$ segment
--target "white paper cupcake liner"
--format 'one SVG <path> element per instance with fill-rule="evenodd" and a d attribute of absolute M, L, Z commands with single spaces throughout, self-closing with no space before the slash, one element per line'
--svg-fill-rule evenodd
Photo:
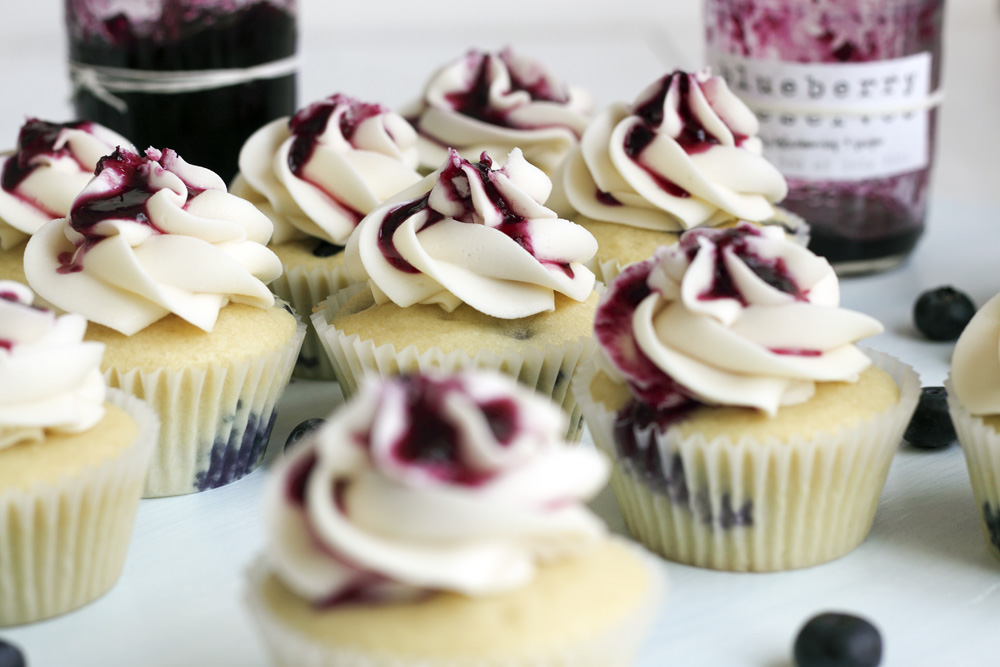
<path fill-rule="evenodd" d="M 241 478 L 256 468 L 264 455 L 274 421 L 278 403 L 288 383 L 305 331 L 305 325 L 300 319 L 295 333 L 284 345 L 259 358 L 244 359 L 179 370 L 161 369 L 150 371 L 135 369 L 123 373 L 111 368 L 104 371 L 108 384 L 145 400 L 160 416 L 162 427 L 144 491 L 144 497 L 158 497 L 193 493 L 225 485 Z"/>
<path fill-rule="evenodd" d="M 982 419 L 971 414 L 953 395 L 950 379 L 946 382 L 949 410 L 965 459 L 984 538 L 990 553 L 1000 561 L 1000 435 Z"/>
<path fill-rule="evenodd" d="M 292 375 L 300 378 L 329 381 L 335 378 L 329 359 L 313 327 L 309 322 L 314 307 L 323 300 L 352 283 L 345 268 L 341 266 L 330 268 L 319 267 L 308 269 L 301 267 L 283 265 L 284 270 L 281 276 L 268 285 L 276 295 L 289 303 L 307 323 L 307 331 Z"/>
<path fill-rule="evenodd" d="M 571 341 L 560 347 L 548 345 L 543 348 L 525 347 L 521 352 L 508 348 L 501 355 L 483 349 L 473 354 L 460 350 L 447 353 L 436 347 L 420 353 L 415 346 L 409 346 L 398 352 L 392 344 L 376 346 L 371 339 L 363 339 L 357 334 L 347 335 L 330 324 L 331 320 L 348 299 L 365 286 L 359 284 L 344 289 L 318 305 L 312 317 L 312 322 L 331 361 L 335 376 L 347 398 L 356 392 L 359 380 L 369 373 L 383 377 L 439 369 L 449 372 L 472 368 L 497 370 L 511 376 L 542 394 L 552 397 L 569 418 L 568 439 L 574 442 L 582 438 L 583 420 L 572 386 L 572 378 L 581 364 L 593 355 L 597 345 L 591 336 Z"/>
<path fill-rule="evenodd" d="M 284 622 L 273 613 L 261 594 L 261 587 L 269 572 L 261 558 L 253 563 L 248 574 L 247 603 L 275 663 L 284 667 L 624 667 L 632 665 L 643 641 L 656 619 L 664 600 L 667 586 L 663 562 L 637 545 L 629 544 L 630 548 L 639 556 L 649 575 L 650 585 L 643 600 L 626 617 L 581 641 L 568 642 L 542 654 L 531 654 L 518 657 L 460 656 L 445 658 L 408 658 L 349 648 L 320 645 Z"/>
<path fill-rule="evenodd" d="M 670 560 L 706 568 L 734 571 L 775 571 L 806 567 L 826 562 L 848 553 L 862 542 L 870 530 L 890 464 L 919 398 L 920 382 L 915 370 L 888 355 L 870 352 L 874 363 L 888 373 L 899 387 L 899 402 L 885 412 L 839 432 L 789 442 L 718 439 L 708 441 L 698 434 L 682 439 L 674 429 L 659 433 L 654 426 L 633 431 L 639 447 L 656 447 L 645 467 L 618 455 L 613 433 L 616 415 L 594 400 L 588 389 L 595 372 L 594 364 L 587 364 L 576 377 L 575 387 L 594 440 L 614 461 L 611 485 L 628 528 L 638 540 Z"/>
<path fill-rule="evenodd" d="M 56 616 L 89 603 L 110 589 L 120 576 L 127 552 L 142 488 L 159 427 L 158 417 L 144 402 L 111 388 L 106 400 L 126 411 L 139 424 L 139 431 L 132 445 L 117 457 L 53 484 L 36 484 L 29 489 L 0 492 L 0 626 L 22 624 Z"/>

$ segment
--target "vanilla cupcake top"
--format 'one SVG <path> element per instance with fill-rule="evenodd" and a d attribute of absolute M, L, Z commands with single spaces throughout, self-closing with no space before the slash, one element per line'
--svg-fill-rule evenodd
<path fill-rule="evenodd" d="M 33 294 L 27 286 L 11 281 L 0 281 L 0 450 L 18 444 L 42 441 L 48 433 L 74 433 L 88 430 L 103 418 L 106 386 L 100 367 L 104 349 L 103 343 L 82 342 L 87 323 L 83 317 L 73 314 L 57 316 L 51 311 L 32 306 Z"/>
<path fill-rule="evenodd" d="M 526 162 L 519 149 L 514 149 L 503 167 L 496 168 L 485 153 L 480 163 L 469 162 L 451 150 L 443 166 L 413 187 L 369 213 L 349 240 L 345 262 L 353 279 L 369 282 L 377 303 L 391 301 L 403 308 L 416 304 L 437 304 L 450 312 L 463 302 L 489 316 L 511 319 L 553 310 L 556 291 L 580 302 L 586 299 L 594 288 L 595 275 L 583 265 L 596 253 L 597 245 L 592 235 L 579 225 L 561 218 L 542 205 L 551 191 L 551 182 L 541 170 Z"/>
<path fill-rule="evenodd" d="M 131 148 L 131 142 L 104 126 L 88 121 L 78 121 L 60 124 L 32 118 L 23 125 L 19 133 L 16 150 L 11 154 L 0 157 L 0 249 L 9 249 L 19 244 L 50 220 L 66 216 L 74 199 L 93 177 L 99 159 L 115 150 L 119 146 Z"/>
<path fill-rule="evenodd" d="M 633 104 L 618 103 L 601 112 L 586 130 L 579 147 L 568 158 L 564 175 L 565 197 L 578 212 L 592 219 L 648 229 L 674 231 L 739 219 L 761 222 L 774 216 L 774 204 L 787 196 L 787 183 L 777 169 L 761 156 L 762 144 L 757 134 L 759 125 L 754 113 L 730 91 L 724 80 L 705 71 L 693 74 L 675 70 L 644 90 Z"/>
<path fill-rule="evenodd" d="M 651 260 L 630 266 L 612 282 L 602 298 L 595 317 L 595 334 L 613 373 L 625 381 L 639 402 L 668 411 L 694 403 L 751 407 L 773 415 L 780 406 L 804 402 L 813 395 L 816 382 L 855 381 L 871 360 L 853 343 L 882 331 L 881 323 L 866 315 L 839 307 L 839 283 L 829 263 L 786 237 L 780 228 L 760 228 L 745 222 L 733 228 L 692 230 L 682 234 L 677 244 L 660 247 Z"/>
<path fill-rule="evenodd" d="M 341 247 L 360 220 L 386 199 L 420 180 L 416 169 L 418 161 L 416 132 L 403 117 L 381 105 L 363 102 L 338 93 L 302 109 L 292 117 L 275 120 L 258 130 L 245 143 L 239 156 L 240 178 L 266 200 L 259 206 L 274 224 L 273 243 L 281 243 L 293 239 L 314 237 Z"/>
<path fill-rule="evenodd" d="M 564 84 L 538 61 L 519 55 L 507 48 L 498 52 L 472 50 L 439 70 L 430 78 L 419 101 L 403 112 L 420 133 L 421 166 L 433 170 L 445 159 L 447 148 L 454 148 L 465 158 L 475 160 L 485 151 L 498 162 L 514 147 L 521 148 L 528 161 L 551 174 L 581 137 L 590 119 L 593 104 L 590 96 L 582 89 Z"/>
<path fill-rule="evenodd" d="M 583 504 L 606 483 L 608 463 L 596 450 L 576 447 L 565 442 L 566 418 L 553 402 L 497 373 L 478 371 L 449 376 L 408 376 L 368 380 L 347 404 L 276 467 L 269 487 L 266 559 L 274 573 L 297 594 L 319 605 L 351 601 L 373 602 L 415 598 L 437 590 L 473 595 L 490 594 L 522 586 L 532 578 L 539 562 L 571 555 L 597 543 L 606 534 L 603 524 Z"/>
<path fill-rule="evenodd" d="M 265 246 L 273 230 L 269 219 L 248 202 L 227 192 L 223 180 L 209 169 L 188 164 L 172 150 L 147 149 L 144 157 L 121 148 L 99 162 L 96 176 L 74 202 L 69 216 L 46 223 L 27 243 L 24 260 L 27 280 L 39 295 L 63 310 L 80 313 L 89 320 L 130 335 L 172 313 L 208 332 L 213 328 L 219 310 L 231 301 L 268 309 L 275 302 L 266 284 L 281 274 L 280 260 Z"/>
<path fill-rule="evenodd" d="M 1000 414 L 1000 293 L 992 298 L 979 309 L 963 331 L 955 345 L 951 365 L 950 379 L 954 395 L 973 416 L 984 416 Z"/>

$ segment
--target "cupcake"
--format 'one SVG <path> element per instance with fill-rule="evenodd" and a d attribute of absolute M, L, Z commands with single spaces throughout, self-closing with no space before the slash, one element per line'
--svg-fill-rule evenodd
<path fill-rule="evenodd" d="M 731 229 L 694 229 L 681 234 L 678 244 L 659 248 L 652 259 L 627 267 L 609 286 L 598 308 L 594 326 L 600 352 L 576 379 L 574 387 L 596 444 L 614 459 L 612 486 L 630 531 L 646 545 L 671 560 L 703 567 L 737 571 L 770 571 L 806 567 L 837 558 L 860 544 L 869 532 L 889 466 L 919 397 L 919 379 L 913 370 L 884 354 L 862 352 L 853 343 L 883 330 L 879 323 L 867 315 L 839 308 L 839 282 L 828 262 L 786 238 L 780 229 L 742 223 Z"/>
<path fill-rule="evenodd" d="M 571 437 L 578 438 L 582 425 L 569 382 L 580 361 L 593 353 L 592 322 L 597 302 L 593 274 L 584 265 L 597 249 L 593 237 L 577 224 L 561 219 L 541 204 L 549 193 L 550 180 L 515 148 L 502 168 L 495 168 L 485 152 L 481 162 L 471 163 L 452 151 L 444 165 L 413 188 L 376 209 L 362 221 L 348 242 L 346 261 L 349 272 L 360 284 L 339 293 L 318 306 L 312 318 L 345 395 L 353 394 L 362 373 L 387 374 L 437 368 L 452 370 L 471 367 L 497 368 L 556 400 L 571 417 Z"/>
<path fill-rule="evenodd" d="M 663 589 L 662 565 L 644 551 L 621 539 L 609 539 L 602 523 L 582 504 L 606 482 L 607 462 L 594 450 L 564 443 L 565 417 L 553 403 L 502 375 L 480 371 L 451 375 L 421 375 L 371 380 L 321 428 L 300 444 L 273 470 L 267 493 L 267 538 L 265 552 L 251 570 L 248 597 L 253 614 L 277 665 L 360 665 L 378 667 L 628 665 L 655 614 Z"/>
<path fill-rule="evenodd" d="M 28 281 L 37 292 L 63 310 L 81 313 L 90 321 L 86 338 L 106 346 L 102 368 L 109 385 L 146 400 L 161 417 L 162 428 L 145 490 L 147 496 L 177 495 L 220 486 L 250 473 L 262 458 L 274 419 L 276 407 L 286 385 L 304 333 L 304 325 L 285 307 L 277 303 L 266 285 L 281 273 L 280 261 L 265 245 L 272 231 L 271 222 L 250 203 L 228 193 L 222 180 L 212 171 L 186 163 L 173 150 L 148 149 L 143 156 L 121 149 L 100 160 L 96 176 L 75 200 L 69 216 L 46 224 L 30 238 L 24 255 Z"/>
<path fill-rule="evenodd" d="M 290 303 L 304 319 L 308 319 L 314 305 L 350 283 L 343 268 L 343 246 L 359 221 L 385 200 L 420 180 L 415 131 L 401 116 L 378 104 L 362 102 L 339 93 L 300 110 L 294 117 L 275 120 L 254 133 L 244 144 L 239 159 L 240 172 L 230 191 L 252 202 L 271 219 L 275 230 L 268 247 L 281 259 L 283 271 L 269 286 L 279 297 Z M 313 330 L 309 328 L 294 373 L 300 377 L 331 380 L 334 374 Z"/>
<path fill-rule="evenodd" d="M 496 162 L 501 162 L 514 147 L 520 148 L 528 161 L 551 175 L 578 142 L 591 117 L 593 103 L 590 95 L 580 88 L 563 83 L 540 62 L 514 53 L 509 47 L 498 52 L 472 50 L 435 72 L 427 82 L 421 97 L 403 112 L 419 133 L 420 164 L 427 172 L 436 169 L 446 159 L 449 149 L 455 149 L 466 159 L 477 160 L 484 151 Z"/>
<path fill-rule="evenodd" d="M 29 623 L 67 612 L 98 598 L 114 585 L 122 570 L 143 485 L 159 424 L 156 416 L 143 402 L 106 386 L 100 368 L 102 345 L 82 340 L 87 321 L 75 314 L 60 315 L 31 305 L 34 297 L 25 284 L 0 280 L 0 626 Z"/>
<path fill-rule="evenodd" d="M 100 158 L 114 151 L 117 146 L 130 147 L 129 141 L 107 128 L 89 121 L 78 121 L 60 124 L 31 118 L 21 127 L 15 152 L 0 156 L 0 278 L 24 282 L 23 256 L 26 239 L 51 219 L 67 216 L 74 197 L 89 183 Z"/>
<path fill-rule="evenodd" d="M 784 225 L 801 236 L 805 231 L 804 223 L 774 206 L 787 195 L 786 181 L 777 169 L 761 156 L 762 144 L 757 134 L 759 125 L 754 113 L 730 91 L 723 79 L 704 71 L 698 73 L 672 72 L 647 87 L 632 104 L 616 103 L 597 115 L 555 179 L 562 181 L 567 202 L 577 214 L 571 217 L 593 233 L 599 244 L 596 262 L 598 279 L 608 282 L 626 265 L 650 258 L 657 247 L 675 242 L 681 232 L 695 227 L 731 225 L 739 220 Z"/>
<path fill-rule="evenodd" d="M 949 409 L 965 458 L 975 499 L 980 515 L 983 534 L 991 554 L 1000 560 L 1000 352 L 1000 294 L 992 298 L 978 311 L 963 331 L 954 348 L 948 390 Z"/>

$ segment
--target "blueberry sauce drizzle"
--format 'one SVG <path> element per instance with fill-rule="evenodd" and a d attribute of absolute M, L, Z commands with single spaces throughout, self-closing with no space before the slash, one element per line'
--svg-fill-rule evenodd
<path fill-rule="evenodd" d="M 149 183 L 150 170 L 162 168 L 161 161 L 173 153 L 168 149 L 162 153 L 153 149 L 148 150 L 145 157 L 119 147 L 110 155 L 102 157 L 94 173 L 100 177 L 106 171 L 115 174 L 112 180 L 116 185 L 111 190 L 78 196 L 71 210 L 69 220 L 70 227 L 82 236 L 74 251 L 59 253 L 57 272 L 63 274 L 82 271 L 82 257 L 92 248 L 106 237 L 95 230 L 99 223 L 108 220 L 131 220 L 148 226 L 160 234 L 165 233 L 156 227 L 150 219 L 146 206 L 148 201 L 158 190 Z M 202 191 L 186 183 L 188 201 Z"/>
<path fill-rule="evenodd" d="M 77 121 L 59 124 L 32 118 L 22 126 L 19 133 L 16 152 L 5 163 L 0 179 L 0 187 L 9 192 L 13 192 L 39 165 L 38 157 L 42 156 L 63 157 L 74 157 L 69 147 L 65 145 L 56 150 L 55 146 L 64 130 L 71 129 L 88 130 L 92 125 L 87 121 Z M 81 164 L 81 169 L 86 170 L 85 166 Z"/>
<path fill-rule="evenodd" d="M 360 124 L 369 119 L 390 111 L 382 105 L 362 102 L 341 93 L 337 93 L 322 101 L 311 105 L 295 114 L 289 121 L 289 127 L 294 138 L 288 156 L 288 165 L 293 174 L 301 178 L 305 165 L 311 158 L 320 142 L 320 138 L 326 131 L 331 116 L 340 109 L 344 109 L 338 120 L 339 129 L 345 140 L 353 146 L 353 138 Z"/>

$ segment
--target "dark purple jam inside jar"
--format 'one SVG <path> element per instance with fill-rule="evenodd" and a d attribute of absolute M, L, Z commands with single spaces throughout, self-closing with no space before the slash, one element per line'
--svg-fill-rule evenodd
<path fill-rule="evenodd" d="M 80 65 L 142 71 L 191 73 L 200 70 L 234 70 L 276 63 L 295 56 L 297 48 L 296 0 L 163 0 L 136 4 L 135 14 L 107 9 L 107 4 L 90 0 L 65 0 L 70 61 Z M 261 78 L 197 90 L 142 92 L 105 88 L 128 107 L 122 111 L 85 86 L 76 85 L 73 99 L 77 116 L 104 124 L 128 138 L 140 149 L 152 145 L 172 148 L 193 164 L 208 167 L 228 181 L 237 173 L 238 152 L 248 135 L 272 119 L 293 114 L 296 107 L 296 75 L 292 68 L 277 68 L 282 74 L 260 72 Z"/>
<path fill-rule="evenodd" d="M 907 257 L 923 232 L 936 131 L 935 100 L 941 84 L 944 0 L 893 0 L 877 3 L 866 0 L 707 0 L 706 13 L 707 62 L 759 116 L 765 155 L 787 176 L 790 194 L 779 205 L 803 217 L 811 227 L 810 249 L 828 258 L 842 275 L 889 269 Z M 897 86 L 914 72 L 925 88 L 907 95 Z M 822 70 L 833 71 L 833 65 L 845 68 L 824 80 Z M 828 171 L 804 165 L 841 164 Z M 883 143 L 882 153 L 860 139 Z M 914 154 L 896 161 L 899 147 Z M 908 136 L 898 131 L 905 122 L 912 128 Z M 858 170 L 851 163 L 877 165 Z M 820 134 L 803 129 L 811 123 Z M 882 90 L 885 100 L 876 100 Z"/>

